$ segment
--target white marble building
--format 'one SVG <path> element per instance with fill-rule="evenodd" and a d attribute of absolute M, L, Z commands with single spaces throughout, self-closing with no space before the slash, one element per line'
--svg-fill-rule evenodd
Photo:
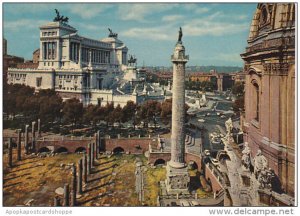
<path fill-rule="evenodd" d="M 30 69 L 8 68 L 8 83 L 17 84 L 24 84 L 36 88 L 36 90 L 43 89 L 54 89 L 61 95 L 64 100 L 75 97 L 82 101 L 84 105 L 91 104 L 103 104 L 114 101 L 115 105 L 119 104 L 123 107 L 129 99 L 137 103 L 137 95 L 133 94 L 122 95 L 116 94 L 112 87 L 119 81 L 115 78 L 123 75 L 123 71 L 127 70 L 127 55 L 128 49 L 124 43 L 118 39 L 118 35 L 110 31 L 109 37 L 99 40 L 90 39 L 79 35 L 76 29 L 61 20 L 55 22 L 51 22 L 40 27 L 40 54 L 39 65 L 37 69 Z"/>

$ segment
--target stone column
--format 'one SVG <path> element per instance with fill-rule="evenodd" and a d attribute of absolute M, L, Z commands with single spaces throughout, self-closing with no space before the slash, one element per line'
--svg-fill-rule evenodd
<path fill-rule="evenodd" d="M 93 143 L 90 143 L 90 168 L 92 168 L 94 164 L 94 148 L 92 147 L 94 147 Z"/>
<path fill-rule="evenodd" d="M 25 137 L 24 144 L 25 150 L 25 154 L 28 154 L 28 149 L 29 151 L 28 147 L 29 135 L 29 130 L 28 132 L 29 125 L 26 125 L 25 128 Z"/>
<path fill-rule="evenodd" d="M 88 146 L 87 159 L 87 174 L 90 175 L 91 171 L 91 145 L 89 142 Z"/>
<path fill-rule="evenodd" d="M 99 144 L 100 140 L 100 136 L 99 131 L 95 134 L 96 138 L 96 158 L 98 161 L 99 157 L 99 146 L 100 148 Z"/>
<path fill-rule="evenodd" d="M 70 196 L 69 191 L 69 184 L 65 184 L 64 187 L 64 206 L 69 206 L 69 194 Z"/>
<path fill-rule="evenodd" d="M 77 185 L 78 183 L 77 188 L 77 192 L 78 194 L 82 194 L 82 161 L 84 160 L 80 159 L 78 163 L 78 178 Z"/>
<path fill-rule="evenodd" d="M 54 197 L 54 207 L 56 207 L 61 206 L 60 199 L 59 197 Z"/>
<path fill-rule="evenodd" d="M 32 123 L 32 151 L 35 152 L 35 126 L 36 122 L 34 120 Z"/>
<path fill-rule="evenodd" d="M 96 143 L 93 143 L 93 165 L 95 165 L 96 157 L 97 157 L 96 148 Z"/>
<path fill-rule="evenodd" d="M 20 161 L 21 161 L 21 129 L 18 129 L 17 131 L 18 135 L 17 146 L 17 160 Z"/>
<path fill-rule="evenodd" d="M 188 56 L 185 56 L 185 49 L 182 43 L 178 42 L 175 46 L 174 55 L 172 55 L 173 69 L 173 80 L 172 103 L 172 120 L 171 143 L 171 157 L 170 166 L 180 168 L 185 166 L 185 158 L 184 160 L 185 152 L 185 132 L 184 128 L 185 118 L 185 65 L 188 60 Z"/>
<path fill-rule="evenodd" d="M 38 138 L 41 134 L 41 130 L 40 132 L 41 127 L 41 123 L 39 118 L 38 121 L 37 130 Z"/>
<path fill-rule="evenodd" d="M 12 156 L 13 158 L 12 145 L 12 138 L 9 138 L 8 149 L 8 165 L 11 169 L 13 166 L 13 159 Z"/>
<path fill-rule="evenodd" d="M 87 181 L 87 168 L 88 170 L 87 166 L 88 168 L 87 160 L 87 156 L 88 155 L 84 154 L 83 159 L 83 180 L 86 185 Z"/>
<path fill-rule="evenodd" d="M 170 194 L 176 194 L 180 193 L 187 194 L 189 193 L 188 188 L 190 179 L 187 166 L 185 162 L 185 132 L 184 128 L 185 120 L 185 65 L 188 61 L 189 57 L 185 55 L 185 48 L 183 45 L 181 40 L 182 36 L 182 32 L 181 27 L 179 33 L 178 41 L 175 47 L 173 55 L 171 57 L 173 64 L 173 72 L 172 105 L 172 120 L 171 143 L 171 159 L 168 163 L 166 168 L 167 174 L 166 184 L 167 192 Z"/>
<path fill-rule="evenodd" d="M 72 189 L 71 198 L 71 202 L 72 206 L 76 206 L 76 194 L 77 190 L 76 171 L 76 167 L 74 164 L 72 167 Z"/>

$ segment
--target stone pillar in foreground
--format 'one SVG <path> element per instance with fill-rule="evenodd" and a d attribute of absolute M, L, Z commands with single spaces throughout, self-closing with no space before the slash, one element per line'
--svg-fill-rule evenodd
<path fill-rule="evenodd" d="M 84 154 L 83 159 L 83 180 L 86 185 L 87 181 L 87 165 L 88 167 L 87 160 L 87 156 L 88 155 Z"/>
<path fill-rule="evenodd" d="M 35 140 L 36 142 L 35 137 L 35 126 L 36 122 L 34 120 L 32 123 L 32 151 L 35 152 Z"/>
<path fill-rule="evenodd" d="M 168 163 L 166 168 L 167 170 L 167 177 L 166 182 L 167 192 L 171 194 L 184 193 L 190 193 L 188 191 L 190 179 L 187 166 L 185 162 L 185 133 L 184 129 L 185 119 L 185 65 L 188 61 L 188 56 L 185 55 L 185 48 L 183 45 L 181 40 L 182 36 L 182 32 L 181 28 L 180 28 L 178 41 L 174 49 L 174 53 L 171 57 L 173 64 L 173 78 L 172 101 L 172 120 L 171 143 L 171 159 Z"/>
<path fill-rule="evenodd" d="M 92 173 L 90 173 L 91 171 L 93 162 L 92 161 L 92 157 L 93 159 L 92 154 L 92 145 L 90 142 L 88 145 L 88 150 L 89 148 L 88 153 L 88 175 Z"/>
<path fill-rule="evenodd" d="M 25 125 L 25 137 L 24 144 L 25 150 L 25 154 L 26 154 L 30 153 L 28 152 L 29 150 L 29 142 L 28 144 L 29 140 L 29 130 L 28 132 L 29 125 Z"/>
<path fill-rule="evenodd" d="M 97 135 L 96 150 L 96 156 L 97 154 L 96 159 L 98 159 L 100 158 L 100 131 L 97 131 Z"/>
<path fill-rule="evenodd" d="M 38 119 L 37 130 L 38 137 L 40 137 L 41 131 L 40 132 L 41 128 L 41 123 L 40 119 Z"/>
<path fill-rule="evenodd" d="M 18 129 L 17 132 L 18 136 L 17 141 L 17 160 L 20 161 L 21 161 L 21 129 Z"/>
<path fill-rule="evenodd" d="M 61 206 L 60 199 L 59 197 L 54 197 L 54 207 L 56 207 Z"/>
<path fill-rule="evenodd" d="M 78 163 L 78 175 L 77 188 L 77 192 L 78 194 L 82 194 L 82 170 L 83 172 L 82 167 L 82 161 L 84 160 L 80 159 Z"/>
<path fill-rule="evenodd" d="M 91 144 L 91 167 L 95 166 L 94 165 L 94 161 L 95 159 L 94 160 L 95 154 L 95 150 L 94 152 L 95 148 L 94 149 L 95 146 L 93 142 Z"/>
<path fill-rule="evenodd" d="M 8 165 L 11 169 L 13 166 L 13 159 L 12 156 L 13 158 L 12 145 L 12 138 L 9 138 L 8 149 Z"/>
<path fill-rule="evenodd" d="M 76 194 L 77 190 L 76 171 L 76 167 L 74 164 L 72 167 L 72 187 L 71 200 L 71 204 L 72 206 L 76 206 Z"/>
<path fill-rule="evenodd" d="M 65 184 L 64 187 L 64 206 L 69 206 L 69 184 Z"/>

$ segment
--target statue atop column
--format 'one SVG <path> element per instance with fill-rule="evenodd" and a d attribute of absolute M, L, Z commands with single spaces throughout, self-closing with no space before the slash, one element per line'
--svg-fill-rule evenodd
<path fill-rule="evenodd" d="M 176 43 L 182 43 L 182 39 L 183 33 L 182 34 L 182 29 L 180 26 L 178 38 L 178 42 Z"/>

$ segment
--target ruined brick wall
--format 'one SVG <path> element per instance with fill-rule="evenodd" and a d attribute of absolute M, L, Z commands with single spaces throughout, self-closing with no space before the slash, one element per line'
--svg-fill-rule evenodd
<path fill-rule="evenodd" d="M 121 138 L 119 139 L 110 139 L 100 140 L 103 142 L 102 144 L 105 151 L 109 151 L 113 152 L 116 148 L 121 148 L 125 151 L 123 152 L 129 152 L 133 154 L 142 154 L 149 150 L 149 145 L 152 141 L 152 139 L 150 138 Z"/>

